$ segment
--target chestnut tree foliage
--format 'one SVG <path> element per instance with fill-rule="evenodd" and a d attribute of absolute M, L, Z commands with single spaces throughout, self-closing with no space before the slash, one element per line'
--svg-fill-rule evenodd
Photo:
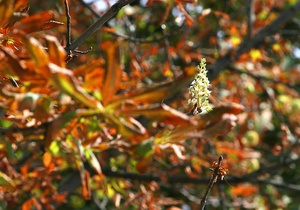
<path fill-rule="evenodd" d="M 96 0 L 86 2 L 82 0 L 57 1 L 21 0 L 0 0 L 0 209 L 203 209 L 205 204 L 207 209 L 296 209 L 299 201 L 300 156 L 300 68 L 299 64 L 300 0 L 229 0 L 225 1 L 209 0 L 122 0 L 116 1 Z"/>

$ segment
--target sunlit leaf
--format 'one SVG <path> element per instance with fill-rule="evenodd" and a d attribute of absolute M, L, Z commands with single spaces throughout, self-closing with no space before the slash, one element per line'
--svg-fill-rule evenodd
<path fill-rule="evenodd" d="M 12 178 L 11 178 L 7 175 L 4 173 L 0 171 L 0 184 L 1 186 L 5 186 L 9 188 L 7 189 L 11 189 L 10 190 L 14 188 L 15 186 L 15 184 Z"/>
<path fill-rule="evenodd" d="M 55 37 L 51 36 L 47 36 L 44 38 L 46 38 L 48 50 L 49 56 L 50 61 L 55 64 L 62 67 L 65 67 L 65 63 L 66 53 L 64 49 Z"/>
<path fill-rule="evenodd" d="M 102 92 L 103 98 L 103 102 L 105 105 L 109 103 L 112 99 L 112 98 L 117 91 L 120 85 L 121 79 L 122 69 L 120 61 L 119 43 L 117 42 L 113 43 L 107 42 L 103 44 L 102 43 L 102 48 L 106 51 L 107 57 L 107 68 L 104 85 Z"/>
<path fill-rule="evenodd" d="M 39 66 L 37 67 L 42 67 L 47 65 L 48 63 L 49 65 L 49 57 L 46 51 L 40 42 L 36 39 L 27 35 L 23 34 L 22 35 L 22 39 L 23 43 L 31 57 L 36 63 Z M 42 68 L 36 68 L 35 71 L 40 74 L 44 76 L 44 77 L 48 77 L 48 72 L 43 72 L 46 71 L 46 70 Z"/>
<path fill-rule="evenodd" d="M 49 64 L 48 66 L 50 70 L 52 78 L 51 79 L 54 85 L 58 88 L 63 92 L 71 96 L 75 99 L 79 101 L 88 107 L 95 109 L 98 109 L 96 108 L 102 109 L 102 106 L 99 101 L 98 101 L 83 90 L 74 76 L 70 70 L 63 68 L 60 67 L 54 64 Z"/>
<path fill-rule="evenodd" d="M 102 172 L 101 168 L 100 163 L 95 155 L 91 149 L 87 149 L 86 152 L 85 150 L 86 156 L 89 161 L 89 162 L 94 169 L 95 169 L 98 174 L 102 174 Z"/>

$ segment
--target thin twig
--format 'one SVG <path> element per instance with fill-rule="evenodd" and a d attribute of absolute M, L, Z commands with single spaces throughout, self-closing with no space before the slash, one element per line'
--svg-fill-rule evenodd
<path fill-rule="evenodd" d="M 65 5 L 65 9 L 67 20 L 67 26 L 66 43 L 67 41 L 66 45 L 65 49 L 66 49 L 68 55 L 66 59 L 66 62 L 68 62 L 75 56 L 74 53 L 74 52 L 80 54 L 86 54 L 90 52 L 92 48 L 91 48 L 88 50 L 84 51 L 74 50 L 70 50 L 71 42 L 71 19 L 70 10 L 68 2 L 68 0 L 66 0 L 64 1 Z"/>
<path fill-rule="evenodd" d="M 66 0 L 64 1 L 65 5 L 65 9 L 67 20 L 67 29 L 66 42 L 67 40 L 66 46 L 67 50 L 70 46 L 71 42 L 71 18 L 69 9 L 68 0 Z"/>
<path fill-rule="evenodd" d="M 95 32 L 101 27 L 115 15 L 120 9 L 129 4 L 135 1 L 136 0 L 119 0 L 107 10 L 108 11 L 95 22 L 73 42 L 72 42 L 68 48 L 65 49 L 68 51 L 72 51 L 72 52 L 79 46 L 91 35 Z"/>
<path fill-rule="evenodd" d="M 208 185 L 207 186 L 206 191 L 202 199 L 201 200 L 200 205 L 200 209 L 203 210 L 205 206 L 207 201 L 208 195 L 213 186 L 213 184 L 217 182 L 218 178 L 219 179 L 223 180 L 224 175 L 222 174 L 221 170 L 223 170 L 222 166 L 223 158 L 221 155 L 218 160 L 218 162 L 213 170 L 214 173 L 213 174 L 210 180 Z"/>
<path fill-rule="evenodd" d="M 90 4 L 92 3 L 87 3 L 83 0 L 79 0 L 80 4 L 85 7 L 89 10 L 91 11 L 89 12 L 92 12 L 95 17 L 100 18 L 101 17 L 98 13 L 98 12 L 94 10 L 92 6 Z"/>

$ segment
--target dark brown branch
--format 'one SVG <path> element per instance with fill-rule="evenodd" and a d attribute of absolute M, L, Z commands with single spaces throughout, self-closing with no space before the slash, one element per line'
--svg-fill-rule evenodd
<path fill-rule="evenodd" d="M 207 186 L 206 191 L 202 199 L 201 200 L 200 205 L 200 209 L 203 210 L 205 206 L 207 201 L 208 195 L 214 184 L 215 183 L 216 183 L 218 179 L 222 179 L 222 177 L 220 175 L 220 170 L 222 166 L 223 158 L 224 157 L 220 156 L 216 167 L 213 170 L 214 173 L 213 174 L 210 180 L 208 185 Z"/>
<path fill-rule="evenodd" d="M 120 9 L 129 4 L 135 1 L 136 0 L 119 0 L 107 10 L 108 11 L 95 22 L 79 37 L 72 43 L 70 45 L 68 48 L 65 49 L 68 51 L 72 51 L 72 52 L 79 46 L 91 35 L 95 32 L 113 17 Z"/>
<path fill-rule="evenodd" d="M 160 42 L 164 40 L 164 37 L 160 38 L 153 38 L 150 40 L 149 40 L 145 38 L 139 38 L 133 37 L 123 34 L 122 34 L 115 32 L 107 32 L 109 33 L 113 35 L 113 36 L 120 37 L 125 40 L 127 41 L 141 43 L 155 43 Z M 90 5 L 86 3 L 82 0 L 79 0 L 80 3 L 85 7 L 91 11 L 95 17 L 99 18 L 102 16 L 94 10 Z"/>
<path fill-rule="evenodd" d="M 260 80 L 271 82 L 277 84 L 281 84 L 298 92 L 299 92 L 299 89 L 294 85 L 287 83 L 281 81 L 273 78 L 266 77 L 259 75 L 254 74 L 250 72 L 241 70 L 236 68 L 233 66 L 229 66 L 228 69 L 232 71 L 236 72 L 240 74 L 245 74 L 255 79 Z"/>
<path fill-rule="evenodd" d="M 68 0 L 65 0 L 65 9 L 67 20 L 67 32 L 66 39 L 67 43 L 66 44 L 66 48 L 69 48 L 71 43 L 71 18 L 69 10 Z"/>
<path fill-rule="evenodd" d="M 144 182 L 148 182 L 155 181 L 161 183 L 167 183 L 172 185 L 180 183 L 181 184 L 206 184 L 211 181 L 215 181 L 213 177 L 211 179 L 207 178 L 191 178 L 184 175 L 172 175 L 162 178 L 161 176 L 152 174 L 142 174 L 130 173 L 123 171 L 113 171 L 109 168 L 102 168 L 102 172 L 106 177 L 126 179 Z M 266 173 L 272 175 L 273 171 L 277 172 L 280 168 L 289 166 L 291 164 L 300 162 L 300 158 L 291 160 L 287 160 L 274 164 L 268 166 L 255 171 L 251 173 L 240 176 L 227 176 L 226 181 L 231 184 L 236 184 L 245 182 L 259 184 L 269 184 L 273 185 L 277 187 L 284 188 L 295 191 L 300 193 L 300 186 L 292 184 L 286 183 L 280 183 L 270 180 L 266 180 L 258 179 L 257 177 Z M 74 192 L 80 185 L 80 176 L 78 172 L 70 170 L 72 171 L 66 171 L 64 177 L 65 178 L 60 184 L 58 188 L 59 193 L 67 192 L 68 194 Z M 92 175 L 97 174 L 90 166 L 86 164 L 85 169 Z M 51 203 L 56 207 L 59 205 L 56 203 Z"/>

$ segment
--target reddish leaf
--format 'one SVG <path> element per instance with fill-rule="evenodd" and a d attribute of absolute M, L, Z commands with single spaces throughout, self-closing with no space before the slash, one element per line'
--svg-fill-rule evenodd
<path fill-rule="evenodd" d="M 43 30 L 49 29 L 55 27 L 59 25 L 63 25 L 64 24 L 57 21 L 53 21 L 54 15 L 51 11 L 46 11 L 44 12 L 35 14 L 31 16 L 26 17 L 20 20 L 17 27 L 18 29 L 23 31 L 27 33 L 30 33 Z"/>
<path fill-rule="evenodd" d="M 54 28 L 61 25 L 64 25 L 64 23 L 53 20 L 50 20 L 42 24 L 42 27 L 41 25 L 40 30 L 46 30 Z"/>

